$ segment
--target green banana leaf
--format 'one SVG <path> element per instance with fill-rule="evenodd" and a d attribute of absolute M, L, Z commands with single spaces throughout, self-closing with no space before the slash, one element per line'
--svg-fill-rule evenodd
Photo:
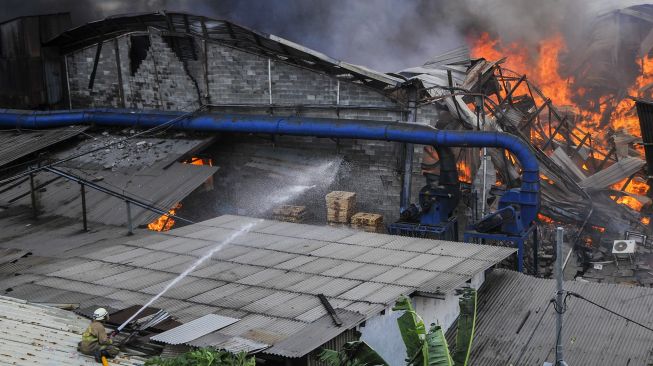
<path fill-rule="evenodd" d="M 467 366 L 468 363 L 475 331 L 477 300 L 477 293 L 475 289 L 471 288 L 465 288 L 459 301 L 460 313 L 457 326 L 456 345 L 452 358 L 457 366 Z"/>
<path fill-rule="evenodd" d="M 358 360 L 366 365 L 373 366 L 388 366 L 384 359 L 372 348 L 364 341 L 355 341 L 353 342 L 349 342 L 343 345 L 343 351 L 348 354 L 352 358 Z"/>
<path fill-rule="evenodd" d="M 330 366 L 388 366 L 381 356 L 364 341 L 355 341 L 344 344 L 340 352 L 328 349 L 324 349 L 318 354 L 318 359 Z"/>
<path fill-rule="evenodd" d="M 454 363 L 450 355 L 446 339 L 441 327 L 433 324 L 426 336 L 426 344 L 428 352 L 428 366 L 453 366 Z"/>
<path fill-rule="evenodd" d="M 424 343 L 426 336 L 426 328 L 422 319 L 416 313 L 413 308 L 409 298 L 402 296 L 397 301 L 393 309 L 395 311 L 406 311 L 397 320 L 400 332 L 404 343 L 406 347 L 407 357 L 406 361 L 409 365 L 420 366 L 428 366 L 428 351 Z"/>

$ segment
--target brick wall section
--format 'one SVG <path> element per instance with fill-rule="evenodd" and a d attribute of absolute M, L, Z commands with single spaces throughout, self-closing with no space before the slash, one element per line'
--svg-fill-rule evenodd
<path fill-rule="evenodd" d="M 130 35 L 118 37 L 120 65 L 126 108 L 176 110 L 189 110 L 199 106 L 198 86 L 203 99 L 207 94 L 211 104 L 257 104 L 261 107 L 246 110 L 235 108 L 221 108 L 220 111 L 242 113 L 269 113 L 268 107 L 270 100 L 267 58 L 214 43 L 207 43 L 207 71 L 204 70 L 203 41 L 195 40 L 198 60 L 183 63 L 158 33 L 150 31 L 151 44 L 146 57 L 134 75 L 130 75 Z M 360 210 L 383 213 L 387 223 L 398 218 L 401 186 L 401 169 L 402 144 L 385 142 L 289 137 L 278 137 L 273 141 L 243 136 L 235 138 L 226 138 L 214 147 L 212 154 L 221 170 L 216 181 L 215 202 L 225 202 L 248 196 L 242 184 L 234 183 L 252 180 L 252 190 L 263 189 L 255 184 L 270 184 L 269 178 L 258 180 L 252 172 L 242 167 L 252 158 L 251 151 L 258 148 L 273 155 L 276 147 L 285 153 L 292 151 L 319 159 L 344 158 L 344 163 L 332 188 L 357 192 Z M 339 104 L 343 106 L 373 106 L 381 109 L 318 109 L 274 108 L 273 113 L 280 116 L 297 115 L 313 117 L 391 121 L 402 121 L 403 117 L 398 104 L 379 92 L 355 83 L 342 81 L 274 59 L 270 64 L 272 87 L 272 102 L 276 105 L 322 105 L 335 106 L 339 95 Z M 110 46 L 103 48 L 95 88 L 91 93 L 86 88 L 94 54 L 94 46 L 68 56 L 75 68 L 70 71 L 71 93 L 74 107 L 106 106 L 121 107 L 114 46 L 111 39 Z M 323 220 L 325 211 L 323 197 L 317 199 L 309 195 L 294 203 L 307 205 L 316 220 Z M 416 147 L 413 177 L 413 193 L 424 184 L 419 172 L 421 147 Z M 427 108 L 417 116 L 421 124 L 430 121 L 435 112 Z M 229 206 L 232 213 L 248 214 L 246 205 L 240 207 Z"/>
<path fill-rule="evenodd" d="M 93 65 L 96 52 L 96 46 L 88 47 L 71 55 L 67 56 L 68 70 L 71 93 L 71 99 L 73 108 L 89 107 L 117 107 L 121 106 L 118 78 L 118 69 L 115 57 L 115 48 L 112 40 L 103 43 L 92 90 L 88 88 L 91 72 L 92 74 Z"/>
<path fill-rule="evenodd" d="M 268 63 L 267 59 L 255 55 L 210 43 L 208 47 L 209 71 L 209 87 L 211 102 L 217 104 L 269 104 L 268 79 Z"/>

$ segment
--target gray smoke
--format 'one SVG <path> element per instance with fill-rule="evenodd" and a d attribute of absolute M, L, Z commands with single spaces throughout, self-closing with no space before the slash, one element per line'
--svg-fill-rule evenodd
<path fill-rule="evenodd" d="M 181 11 L 229 20 L 265 32 L 277 35 L 318 50 L 335 58 L 385 71 L 394 71 L 421 64 L 437 54 L 465 44 L 468 36 L 480 32 L 488 32 L 507 41 L 519 41 L 535 49 L 538 41 L 559 30 L 572 42 L 582 42 L 582 27 L 590 23 L 598 13 L 644 2 L 628 0 L 553 0 L 542 1 L 512 0 L 269 0 L 40 0 L 3 0 L 0 4 L 1 14 L 7 19 L 15 16 L 70 11 L 75 25 L 121 13 L 156 11 L 164 9 Z"/>

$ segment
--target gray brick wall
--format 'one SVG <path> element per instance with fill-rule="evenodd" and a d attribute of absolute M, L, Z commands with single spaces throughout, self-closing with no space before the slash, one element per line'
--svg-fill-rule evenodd
<path fill-rule="evenodd" d="M 67 56 L 68 71 L 69 77 L 71 100 L 73 108 L 90 107 L 120 107 L 120 100 L 118 76 L 118 69 L 115 56 L 115 48 L 112 40 L 103 43 L 94 82 L 94 86 L 92 90 L 88 88 L 96 51 L 96 47 L 89 47 Z"/>
<path fill-rule="evenodd" d="M 158 32 L 151 31 L 149 35 L 151 42 L 147 55 L 134 75 L 130 74 L 129 51 L 132 41 L 129 35 L 118 37 L 118 58 L 115 56 L 113 40 L 108 41 L 103 48 L 94 89 L 90 92 L 87 87 L 95 49 L 91 47 L 76 52 L 69 56 L 71 92 L 73 107 L 105 106 L 122 107 L 120 92 L 124 91 L 125 108 L 176 110 L 191 110 L 205 102 L 217 105 L 234 104 L 253 104 L 252 108 L 217 107 L 216 111 L 257 114 L 297 115 L 314 117 L 390 121 L 402 121 L 404 117 L 397 103 L 381 93 L 356 83 L 343 81 L 303 68 L 236 49 L 213 43 L 206 43 L 206 51 L 202 40 L 195 40 L 198 59 L 182 62 Z M 252 159 L 252 150 L 268 151 L 273 157 L 277 148 L 280 154 L 294 153 L 298 156 L 305 154 L 316 159 L 329 159 L 340 156 L 345 161 L 331 189 L 349 190 L 358 193 L 359 210 L 383 213 L 387 223 L 398 218 L 401 183 L 401 169 L 402 144 L 386 142 L 287 137 L 278 137 L 273 141 L 243 136 L 224 139 L 212 149 L 216 164 L 222 167 L 215 183 L 220 187 L 215 191 L 217 202 L 235 202 L 224 206 L 239 214 L 249 214 L 247 204 L 237 208 L 236 198 L 249 196 L 242 185 L 234 182 L 252 181 L 249 189 L 260 190 L 255 184 L 270 184 L 267 178 L 260 181 L 250 170 L 241 168 Z M 316 198 L 313 194 L 300 197 L 297 203 L 307 205 L 315 219 L 324 220 L 324 196 Z M 423 185 L 419 172 L 421 147 L 416 147 L 413 177 L 413 192 Z M 427 107 L 417 115 L 420 123 L 428 123 L 438 112 L 433 108 Z M 317 105 L 337 106 L 342 108 L 319 109 L 289 107 Z M 346 108 L 348 106 L 372 106 L 378 109 Z M 118 80 L 118 59 L 122 78 L 121 90 Z M 270 80 L 272 84 L 272 102 L 275 107 L 270 109 Z M 204 51 L 208 58 L 205 66 Z"/>

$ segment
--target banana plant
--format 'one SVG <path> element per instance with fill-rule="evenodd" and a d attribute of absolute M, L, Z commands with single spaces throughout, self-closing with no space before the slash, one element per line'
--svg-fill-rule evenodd
<path fill-rule="evenodd" d="M 345 344 L 340 352 L 332 350 L 325 349 L 318 355 L 318 359 L 330 366 L 388 366 L 384 359 L 364 341 L 354 341 Z"/>
<path fill-rule="evenodd" d="M 462 292 L 459 302 L 460 312 L 457 325 L 456 346 L 453 353 L 450 352 L 442 327 L 434 324 L 427 330 L 424 321 L 415 311 L 409 298 L 403 296 L 398 299 L 392 310 L 405 312 L 397 320 L 402 339 L 406 347 L 406 366 L 467 366 L 475 330 L 477 298 L 476 289 L 466 288 Z M 342 351 L 324 350 L 318 356 L 319 360 L 330 366 L 388 366 L 379 354 L 363 341 L 357 341 L 344 344 Z"/>
<path fill-rule="evenodd" d="M 467 288 L 462 291 L 459 302 L 460 312 L 457 326 L 456 347 L 453 353 L 450 352 L 443 330 L 439 325 L 431 325 L 427 333 L 423 321 L 413 309 L 410 299 L 402 297 L 397 301 L 393 310 L 401 310 L 406 311 L 397 320 L 401 334 L 407 350 L 407 357 L 406 361 L 408 366 L 467 366 L 471 349 L 472 342 L 475 330 L 477 297 L 475 289 Z"/>

